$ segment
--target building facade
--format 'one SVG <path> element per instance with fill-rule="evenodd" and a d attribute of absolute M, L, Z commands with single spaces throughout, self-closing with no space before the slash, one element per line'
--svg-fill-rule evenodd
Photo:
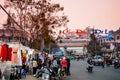
<path fill-rule="evenodd" d="M 113 33 L 115 44 L 114 42 L 115 46 L 115 51 L 117 56 L 120 57 L 120 28 Z"/>
<path fill-rule="evenodd" d="M 1 44 L 13 42 L 19 42 L 26 46 L 27 46 L 29 42 L 28 41 L 28 33 L 22 30 L 18 30 L 14 27 L 11 27 L 5 26 L 1 29 L 0 30 L 0 42 Z"/>
<path fill-rule="evenodd" d="M 101 47 L 101 51 L 104 55 L 108 55 L 112 57 L 116 56 L 120 56 L 120 27 L 118 30 L 114 31 L 109 31 L 113 34 L 110 35 L 112 35 L 110 40 L 109 38 L 109 34 L 108 34 L 105 36 L 99 36 L 98 39 L 99 42 Z"/>

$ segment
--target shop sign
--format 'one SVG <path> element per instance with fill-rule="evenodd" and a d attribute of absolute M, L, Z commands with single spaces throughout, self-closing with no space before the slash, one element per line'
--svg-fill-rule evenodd
<path fill-rule="evenodd" d="M 65 33 L 71 34 L 75 33 L 80 35 L 81 34 L 86 34 L 87 32 L 83 30 L 79 29 L 72 30 L 67 28 L 61 32 L 64 34 L 67 34 Z M 94 34 L 108 34 L 112 31 L 106 30 L 108 29 L 103 30 L 99 29 L 94 29 L 94 30 L 90 32 L 93 33 L 94 31 Z"/>
<path fill-rule="evenodd" d="M 104 30 L 96 29 L 94 31 L 95 34 L 108 34 L 110 32 L 106 29 Z"/>
<path fill-rule="evenodd" d="M 107 30 L 108 29 L 103 30 L 99 29 L 94 29 L 94 31 L 91 31 L 95 33 L 93 34 L 108 34 L 112 32 Z"/>
<path fill-rule="evenodd" d="M 87 32 L 83 30 L 79 29 L 73 30 L 66 28 L 68 29 L 63 30 L 62 33 L 65 34 L 74 34 L 75 33 L 79 35 L 82 34 L 87 34 Z"/>

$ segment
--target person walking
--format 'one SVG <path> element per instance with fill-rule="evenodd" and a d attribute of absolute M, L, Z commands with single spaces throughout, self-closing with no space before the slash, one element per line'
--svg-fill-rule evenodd
<path fill-rule="evenodd" d="M 67 75 L 67 67 L 68 63 L 65 56 L 64 58 L 63 56 L 62 62 L 61 60 L 62 69 L 64 69 L 64 77 L 68 76 Z"/>
<path fill-rule="evenodd" d="M 55 72 L 56 75 L 58 71 L 58 66 L 56 58 L 54 58 L 52 64 L 53 68 Z"/>
<path fill-rule="evenodd" d="M 3 73 L 5 80 L 10 80 L 10 73 L 11 73 L 9 65 L 8 67 L 7 65 Z"/>
<path fill-rule="evenodd" d="M 102 60 L 101 65 L 103 69 L 105 66 L 105 60 Z"/>
<path fill-rule="evenodd" d="M 23 64 L 22 69 L 22 78 L 25 79 L 26 79 L 27 72 L 26 65 Z"/>
<path fill-rule="evenodd" d="M 36 60 L 33 58 L 33 63 L 32 61 L 33 67 L 33 76 L 35 76 L 37 69 L 38 65 Z"/>
<path fill-rule="evenodd" d="M 67 76 L 71 75 L 70 74 L 70 60 L 68 55 L 66 59 L 68 64 L 67 65 Z"/>

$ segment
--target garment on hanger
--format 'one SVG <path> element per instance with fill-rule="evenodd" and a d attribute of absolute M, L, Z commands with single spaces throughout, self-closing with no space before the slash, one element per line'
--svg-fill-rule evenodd
<path fill-rule="evenodd" d="M 22 59 L 22 63 L 25 64 L 26 62 L 26 57 L 23 57 Z"/>
<path fill-rule="evenodd" d="M 26 62 L 27 54 L 23 52 L 22 53 L 22 63 L 25 64 Z"/>
<path fill-rule="evenodd" d="M 7 61 L 7 48 L 6 44 L 5 44 L 1 46 L 2 48 L 1 49 L 1 53 L 2 61 Z"/>
<path fill-rule="evenodd" d="M 12 48 L 12 55 L 11 59 L 14 64 L 17 64 L 18 62 L 18 58 L 17 51 L 18 53 L 18 48 Z"/>
<path fill-rule="evenodd" d="M 12 48 L 8 48 L 8 60 L 11 61 L 12 53 Z"/>
<path fill-rule="evenodd" d="M 2 46 L 0 46 L 0 59 L 2 56 L 1 57 L 2 54 L 1 49 L 2 51 Z"/>

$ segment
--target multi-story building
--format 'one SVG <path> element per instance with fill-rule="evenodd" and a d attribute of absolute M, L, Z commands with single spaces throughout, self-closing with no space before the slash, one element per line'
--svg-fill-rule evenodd
<path fill-rule="evenodd" d="M 115 31 L 111 31 L 112 33 L 112 37 L 113 38 L 109 39 L 109 34 L 105 36 L 100 36 L 98 37 L 98 41 L 99 41 L 102 48 L 101 51 L 106 54 L 109 55 L 107 54 L 114 56 L 116 56 L 116 53 L 119 57 L 120 53 L 120 27 L 119 29 Z"/>
<path fill-rule="evenodd" d="M 115 42 L 120 43 L 120 28 L 113 33 Z"/>
<path fill-rule="evenodd" d="M 113 35 L 114 39 L 115 43 L 114 41 L 115 45 L 115 51 L 118 57 L 119 56 L 120 58 L 120 27 L 118 30 L 114 31 Z"/>

